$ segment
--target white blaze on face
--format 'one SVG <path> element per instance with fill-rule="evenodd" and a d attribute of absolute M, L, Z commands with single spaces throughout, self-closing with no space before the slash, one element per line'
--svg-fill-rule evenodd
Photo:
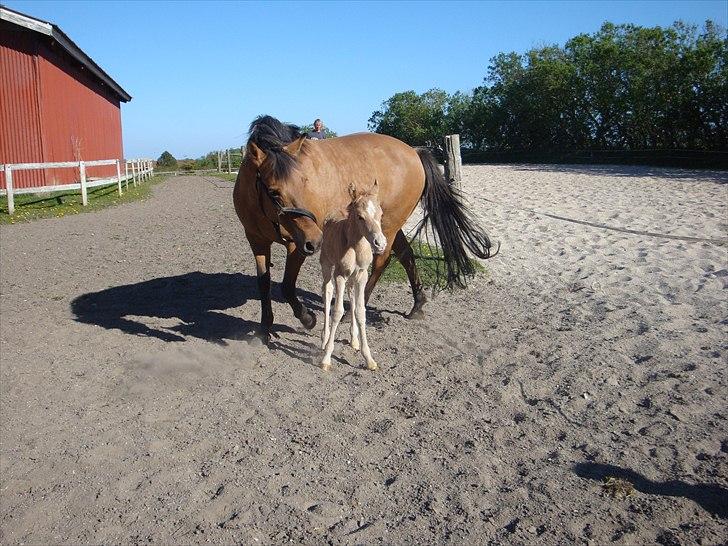
<path fill-rule="evenodd" d="M 374 204 L 370 199 L 367 204 L 367 212 L 371 218 L 375 218 L 376 208 Z"/>

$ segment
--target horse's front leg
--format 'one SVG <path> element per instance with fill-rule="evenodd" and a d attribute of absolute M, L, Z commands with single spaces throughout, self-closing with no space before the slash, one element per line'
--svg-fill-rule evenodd
<path fill-rule="evenodd" d="M 321 348 L 325 349 L 330 333 L 330 314 L 331 300 L 333 296 L 333 282 L 332 278 L 333 274 L 333 267 L 323 266 L 322 269 L 323 276 L 322 295 L 324 306 L 324 324 L 322 332 L 322 343 Z"/>
<path fill-rule="evenodd" d="M 356 299 L 355 318 L 358 324 L 361 341 L 361 351 L 366 361 L 367 369 L 371 370 L 375 370 L 379 367 L 371 355 L 366 332 L 366 309 L 364 299 L 365 286 L 367 278 L 367 270 L 357 273 L 354 283 L 354 298 Z"/>
<path fill-rule="evenodd" d="M 261 303 L 261 320 L 259 334 L 262 341 L 267 345 L 270 341 L 270 334 L 273 322 L 273 315 L 270 294 L 270 267 L 271 243 L 266 243 L 250 242 L 251 248 L 255 257 L 258 289 Z"/>
<path fill-rule="evenodd" d="M 414 254 L 410 244 L 403 232 L 399 230 L 396 235 L 393 245 L 393 250 L 397 258 L 404 268 L 407 274 L 413 294 L 414 302 L 413 308 L 407 316 L 407 318 L 418 319 L 424 318 L 423 306 L 427 303 L 427 298 L 419 275 L 416 266 Z"/>
<path fill-rule="evenodd" d="M 334 315 L 328 340 L 325 349 L 325 353 L 321 363 L 322 370 L 329 370 L 331 363 L 331 357 L 333 352 L 337 328 L 344 314 L 344 306 L 343 302 L 346 286 L 346 278 L 338 274 L 334 276 L 336 285 L 335 306 Z"/>
<path fill-rule="evenodd" d="M 388 265 L 391 258 L 392 244 L 393 240 L 387 235 L 387 246 L 382 254 L 378 254 L 373 256 L 372 268 L 371 273 L 366 284 L 364 295 L 365 303 L 367 303 L 377 282 Z"/>
<path fill-rule="evenodd" d="M 296 295 L 296 281 L 301 267 L 305 259 L 303 255 L 296 251 L 295 244 L 291 243 L 287 245 L 287 255 L 284 276 L 282 284 L 282 290 L 284 297 L 292 309 L 295 317 L 299 319 L 305 328 L 312 329 L 316 326 L 316 316 L 300 302 Z"/>
<path fill-rule="evenodd" d="M 349 294 L 350 310 L 349 316 L 350 320 L 350 340 L 351 347 L 355 350 L 359 350 L 361 347 L 359 330 L 355 316 L 357 301 L 357 294 L 353 280 L 349 282 L 348 290 Z"/>

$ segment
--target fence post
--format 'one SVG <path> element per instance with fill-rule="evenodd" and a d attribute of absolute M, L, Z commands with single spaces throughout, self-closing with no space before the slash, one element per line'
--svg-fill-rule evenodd
<path fill-rule="evenodd" d="M 118 159 L 116 161 L 117 180 L 118 188 L 118 192 L 121 197 L 122 194 L 122 189 L 120 169 L 120 163 Z"/>
<path fill-rule="evenodd" d="M 14 198 L 13 187 L 12 170 L 11 165 L 5 164 L 5 173 L 6 187 L 8 203 L 8 211 L 9 215 L 14 215 Z"/>
<path fill-rule="evenodd" d="M 227 151 L 227 158 L 228 170 L 228 174 L 232 174 L 231 158 L 230 154 L 230 150 L 229 148 L 225 151 Z"/>
<path fill-rule="evenodd" d="M 459 186 L 461 182 L 461 168 L 462 162 L 461 158 L 459 134 L 455 134 L 451 135 L 446 135 L 444 139 L 445 147 L 445 174 L 446 178 L 450 184 L 454 183 Z"/>
<path fill-rule="evenodd" d="M 82 202 L 83 206 L 87 206 L 88 202 L 87 190 L 86 171 L 85 164 L 83 161 L 79 161 L 79 166 L 81 182 L 81 186 Z"/>
<path fill-rule="evenodd" d="M 217 171 L 218 173 L 221 172 L 221 164 L 222 162 L 221 151 L 217 151 Z"/>
<path fill-rule="evenodd" d="M 128 181 L 129 177 L 128 168 L 128 160 L 126 159 L 124 159 L 125 163 L 125 188 L 128 192 Z"/>
<path fill-rule="evenodd" d="M 132 177 L 133 181 L 133 186 L 137 187 L 137 178 L 135 166 L 137 161 L 133 160 L 131 162 Z"/>

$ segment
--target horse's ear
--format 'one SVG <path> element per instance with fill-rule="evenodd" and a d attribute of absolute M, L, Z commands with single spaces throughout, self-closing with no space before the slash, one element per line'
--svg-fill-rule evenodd
<path fill-rule="evenodd" d="M 373 196 L 377 196 L 378 195 L 379 187 L 377 179 L 376 180 L 375 178 L 374 183 L 370 190 L 370 194 Z"/>
<path fill-rule="evenodd" d="M 300 153 L 303 143 L 307 139 L 306 135 L 303 135 L 286 146 L 282 149 L 295 158 Z"/>
<path fill-rule="evenodd" d="M 349 194 L 352 201 L 355 201 L 357 197 L 357 192 L 356 187 L 354 183 L 350 183 L 348 187 Z"/>
<path fill-rule="evenodd" d="M 247 155 L 250 159 L 252 163 L 256 168 L 260 166 L 264 161 L 266 159 L 266 155 L 254 142 L 250 141 L 247 146 Z"/>

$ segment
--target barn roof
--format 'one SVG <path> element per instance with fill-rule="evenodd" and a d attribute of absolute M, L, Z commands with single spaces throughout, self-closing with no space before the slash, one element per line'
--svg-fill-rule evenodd
<path fill-rule="evenodd" d="M 56 25 L 10 9 L 0 5 L 0 19 L 49 37 L 54 40 L 69 54 L 80 63 L 102 82 L 108 86 L 119 98 L 123 102 L 129 102 L 132 97 L 84 52 Z"/>

